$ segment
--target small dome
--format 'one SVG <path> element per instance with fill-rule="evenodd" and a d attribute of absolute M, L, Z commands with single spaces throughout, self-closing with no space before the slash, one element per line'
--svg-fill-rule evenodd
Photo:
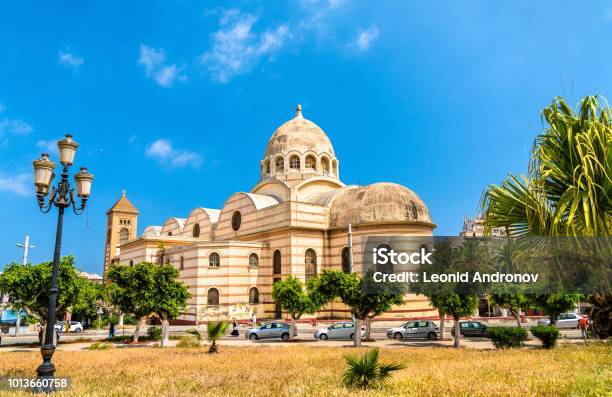
<path fill-rule="evenodd" d="M 268 143 L 265 154 L 265 159 L 278 154 L 286 154 L 291 151 L 297 151 L 303 154 L 308 151 L 312 151 L 318 155 L 325 153 L 334 158 L 334 151 L 331 142 L 323 130 L 317 125 L 311 121 L 304 118 L 301 112 L 301 106 L 297 105 L 296 116 L 279 127 L 273 134 Z"/>
<path fill-rule="evenodd" d="M 408 221 L 426 223 L 431 223 L 428 209 L 422 200 L 411 190 L 401 185 L 392 183 L 378 183 L 366 186 L 350 186 L 343 189 L 334 199 L 329 212 L 330 227 L 341 227 L 350 224 L 356 225 L 361 224 L 383 222 L 403 222 Z"/>

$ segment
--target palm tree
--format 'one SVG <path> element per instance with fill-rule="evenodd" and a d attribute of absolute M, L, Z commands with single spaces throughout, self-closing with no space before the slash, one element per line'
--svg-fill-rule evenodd
<path fill-rule="evenodd" d="M 547 237 L 560 236 L 583 237 L 609 237 L 612 226 L 612 152 L 612 111 L 604 98 L 588 95 L 581 102 L 578 113 L 571 109 L 562 98 L 557 97 L 550 106 L 543 110 L 542 116 L 547 124 L 544 133 L 536 138 L 532 152 L 527 176 L 510 176 L 500 185 L 490 185 L 484 194 L 482 204 L 487 228 L 505 227 L 510 237 Z M 599 294 L 590 297 L 595 311 L 602 310 L 604 314 L 609 313 L 612 306 L 612 294 Z M 601 328 L 609 330 L 610 323 Z M 604 315 L 594 317 L 609 318 Z"/>
<path fill-rule="evenodd" d="M 227 329 L 230 324 L 225 322 L 221 321 L 219 322 L 212 322 L 207 324 L 207 338 L 211 343 L 208 353 L 213 354 L 218 352 L 216 341 L 221 338 L 221 336 L 225 335 Z"/>
<path fill-rule="evenodd" d="M 405 364 L 393 363 L 382 364 L 378 362 L 379 353 L 379 349 L 373 349 L 366 352 L 361 356 L 344 356 L 348 366 L 343 375 L 343 383 L 347 386 L 353 386 L 365 389 L 369 388 L 377 384 L 385 383 L 391 376 L 391 372 L 406 368 Z"/>
<path fill-rule="evenodd" d="M 185 330 L 185 332 L 191 335 L 193 335 L 199 345 L 203 341 L 204 337 L 202 333 L 198 330 L 195 328 L 191 329 L 189 329 Z"/>

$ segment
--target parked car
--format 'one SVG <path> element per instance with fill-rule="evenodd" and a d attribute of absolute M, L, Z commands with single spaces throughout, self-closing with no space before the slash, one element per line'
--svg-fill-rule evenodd
<path fill-rule="evenodd" d="M 322 340 L 335 339 L 342 339 L 353 340 L 355 329 L 353 322 L 339 322 L 325 328 L 317 329 L 314 334 L 314 338 Z M 365 326 L 361 326 L 361 338 L 365 337 Z"/>
<path fill-rule="evenodd" d="M 437 340 L 439 336 L 439 326 L 432 321 L 426 320 L 420 321 L 411 321 L 404 324 L 399 327 L 389 329 L 387 332 L 387 337 L 393 339 L 416 338 L 426 338 L 430 340 Z"/>
<path fill-rule="evenodd" d="M 487 330 L 487 326 L 477 321 L 460 321 L 460 336 L 473 336 L 480 337 L 480 336 L 484 337 L 488 336 Z M 455 332 L 453 327 L 451 330 L 451 335 L 454 336 Z"/>
<path fill-rule="evenodd" d="M 70 322 L 70 327 L 69 332 L 79 333 L 83 331 L 83 326 L 81 322 L 71 321 Z M 57 322 L 55 326 L 55 329 L 60 332 L 65 332 L 65 328 L 66 322 L 64 321 L 60 321 L 62 322 Z"/>
<path fill-rule="evenodd" d="M 265 339 L 272 338 L 280 338 L 284 341 L 287 341 L 289 339 L 290 331 L 290 324 L 282 322 L 270 322 L 263 324 L 259 327 L 248 329 L 245 334 L 245 337 L 251 340 Z M 297 336 L 297 331 L 295 331 L 294 336 Z"/>
<path fill-rule="evenodd" d="M 555 326 L 558 328 L 578 328 L 578 322 L 582 316 L 578 314 L 574 313 L 561 313 L 557 318 Z M 550 325 L 550 318 L 542 319 L 538 320 L 538 325 Z"/>

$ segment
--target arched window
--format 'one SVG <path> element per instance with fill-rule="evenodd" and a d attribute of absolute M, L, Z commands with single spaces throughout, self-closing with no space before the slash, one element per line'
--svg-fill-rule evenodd
<path fill-rule="evenodd" d="M 219 268 L 218 267 L 220 266 L 220 256 L 218 253 L 214 252 L 209 255 L 209 267 Z"/>
<path fill-rule="evenodd" d="M 233 231 L 237 231 L 240 228 L 241 224 L 241 215 L 240 211 L 234 211 L 233 215 L 232 213 L 231 226 L 233 230 Z"/>
<path fill-rule="evenodd" d="M 120 230 L 120 234 L 119 238 L 120 240 L 120 244 L 122 244 L 128 241 L 129 239 L 129 230 L 126 228 L 121 228 Z"/>
<path fill-rule="evenodd" d="M 418 220 L 418 210 L 416 205 L 414 201 L 411 200 L 410 202 L 410 206 L 411 216 L 413 220 Z"/>
<path fill-rule="evenodd" d="M 276 250 L 273 255 L 273 274 L 281 274 L 282 267 L 281 264 L 281 255 L 280 250 Z"/>
<path fill-rule="evenodd" d="M 208 290 L 207 297 L 207 304 L 216 306 L 219 305 L 219 292 L 216 288 L 212 288 Z"/>
<path fill-rule="evenodd" d="M 388 260 L 386 264 L 382 264 L 378 263 L 376 265 L 376 271 L 384 273 L 389 274 L 393 272 L 393 266 L 390 262 Z M 387 251 L 383 251 L 383 252 L 386 256 L 392 248 L 390 245 L 386 244 L 381 244 L 377 247 L 377 251 L 379 251 L 382 249 Z"/>
<path fill-rule="evenodd" d="M 265 172 L 266 175 L 270 174 L 270 160 L 268 159 L 265 160 L 265 164 L 264 168 Z"/>
<path fill-rule="evenodd" d="M 168 236 L 172 236 L 173 235 L 171 231 L 169 233 L 168 231 Z"/>
<path fill-rule="evenodd" d="M 305 253 L 305 281 L 307 282 L 311 277 L 315 277 L 317 273 L 317 267 L 316 269 L 317 263 L 316 264 L 317 257 L 316 252 L 312 249 L 307 249 Z"/>
<path fill-rule="evenodd" d="M 184 269 L 184 257 L 182 256 L 180 256 L 179 265 L 179 269 L 182 270 Z"/>
<path fill-rule="evenodd" d="M 289 161 L 290 169 L 295 169 L 299 170 L 300 168 L 300 157 L 297 155 L 292 155 Z"/>
<path fill-rule="evenodd" d="M 322 171 L 323 171 L 327 173 L 329 172 L 329 161 L 327 157 L 322 157 L 321 160 L 321 165 Z"/>
<path fill-rule="evenodd" d="M 349 247 L 344 247 L 341 252 L 342 270 L 343 272 L 347 274 L 351 273 L 350 259 L 349 256 Z"/>
<path fill-rule="evenodd" d="M 249 266 L 252 267 L 258 267 L 259 263 L 259 259 L 257 255 L 258 254 L 252 253 L 249 256 Z"/>
<path fill-rule="evenodd" d="M 279 157 L 276 158 L 275 163 L 275 169 L 276 173 L 283 173 L 284 171 L 284 158 L 279 156 Z"/>
<path fill-rule="evenodd" d="M 316 158 L 312 155 L 307 155 L 305 159 L 305 168 L 308 169 L 315 169 L 316 167 Z"/>
<path fill-rule="evenodd" d="M 256 287 L 252 287 L 249 291 L 249 303 L 252 304 L 259 304 L 259 292 L 257 288 Z"/>
<path fill-rule="evenodd" d="M 193 228 L 193 230 L 192 234 L 194 238 L 199 238 L 200 234 L 200 225 L 197 223 L 196 223 Z"/>

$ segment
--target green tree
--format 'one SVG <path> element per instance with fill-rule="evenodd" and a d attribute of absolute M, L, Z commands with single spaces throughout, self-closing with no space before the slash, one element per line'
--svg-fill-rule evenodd
<path fill-rule="evenodd" d="M 368 273 L 361 278 L 356 273 L 346 274 L 340 271 L 324 270 L 319 278 L 308 285 L 320 296 L 329 301 L 337 297 L 350 308 L 355 320 L 355 334 L 353 339 L 355 348 L 361 346 L 361 325 L 362 321 L 369 323 L 373 317 L 391 309 L 392 306 L 402 304 L 405 291 L 402 285 L 398 283 L 375 283 L 372 279 L 372 273 Z"/>
<path fill-rule="evenodd" d="M 543 110 L 542 116 L 545 123 L 544 132 L 536 138 L 529 165 L 528 174 L 524 176 L 510 175 L 501 185 L 490 185 L 484 194 L 482 204 L 486 228 L 505 227 L 511 237 L 547 236 L 597 236 L 609 237 L 612 226 L 612 153 L 612 111 L 605 100 L 596 96 L 586 96 L 581 102 L 577 113 L 561 98 L 555 98 L 552 104 Z M 611 313 L 612 294 L 601 292 L 587 297 L 594 304 L 591 316 L 594 321 L 594 328 L 598 329 L 601 336 L 608 336 L 612 327 L 609 315 L 600 315 L 600 313 Z M 610 291 L 603 287 L 600 291 Z"/>
<path fill-rule="evenodd" d="M 305 289 L 301 280 L 292 276 L 289 276 L 282 280 L 278 281 L 273 285 L 272 296 L 275 302 L 279 303 L 284 310 L 291 316 L 291 327 L 289 335 L 289 340 L 293 339 L 295 332 L 296 322 L 301 318 L 303 314 L 313 314 L 322 306 L 321 301 L 312 297 Z"/>
<path fill-rule="evenodd" d="M 148 272 L 140 272 L 137 270 L 138 266 L 133 266 L 114 265 L 109 270 L 108 277 L 111 282 L 109 286 L 109 295 L 111 303 L 124 313 L 130 313 L 135 316 L 137 320 L 136 327 L 133 337 L 134 342 L 138 342 L 141 329 L 143 325 L 143 318 L 151 313 L 149 296 L 147 295 L 151 281 L 148 277 Z"/>
<path fill-rule="evenodd" d="M 492 303 L 497 305 L 503 308 L 507 309 L 517 322 L 517 326 L 521 327 L 520 314 L 521 309 L 526 310 L 531 306 L 530 301 L 527 296 L 521 293 L 517 292 L 500 292 L 498 293 L 493 293 L 489 294 L 489 298 Z"/>
<path fill-rule="evenodd" d="M 153 283 L 149 295 L 151 297 L 150 306 L 151 312 L 156 314 L 161 319 L 162 325 L 162 332 L 161 347 L 168 346 L 169 340 L 169 321 L 177 318 L 182 310 L 186 307 L 190 295 L 183 282 L 177 280 L 179 273 L 177 269 L 170 265 L 165 265 L 159 266 L 148 263 L 148 270 L 152 272 L 152 279 Z"/>
<path fill-rule="evenodd" d="M 213 354 L 218 352 L 218 349 L 216 341 L 221 338 L 225 334 L 228 327 L 229 323 L 221 321 L 219 322 L 211 322 L 207 324 L 207 338 L 211 343 L 208 353 Z"/>
<path fill-rule="evenodd" d="M 146 262 L 142 262 L 134 266 L 113 266 L 109 272 L 109 278 L 112 282 L 109 288 L 112 303 L 123 312 L 133 314 L 139 319 L 134 336 L 134 342 L 138 340 L 143 317 L 153 314 L 157 315 L 162 321 L 162 337 L 161 346 L 168 346 L 169 321 L 177 317 L 185 306 L 190 295 L 187 289 L 182 282 L 176 280 L 178 272 L 172 265 L 157 265 Z"/>
<path fill-rule="evenodd" d="M 551 326 L 555 324 L 558 316 L 563 313 L 574 310 L 577 304 L 583 296 L 579 294 L 569 294 L 557 293 L 555 294 L 546 294 L 530 295 L 529 297 L 531 306 L 538 308 L 544 311 L 549 317 Z"/>

